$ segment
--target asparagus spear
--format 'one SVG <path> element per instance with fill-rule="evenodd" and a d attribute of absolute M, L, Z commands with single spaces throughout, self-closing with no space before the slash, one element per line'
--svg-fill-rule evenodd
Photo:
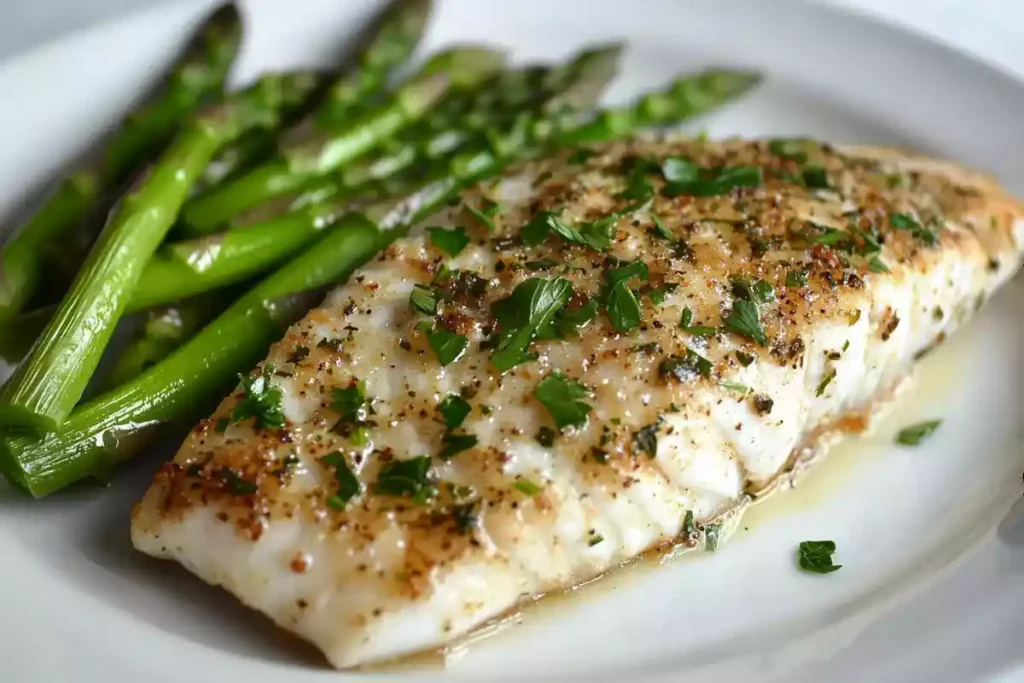
<path fill-rule="evenodd" d="M 178 134 L 160 159 L 138 178 L 111 217 L 58 310 L 21 365 L 0 391 L 0 424 L 49 431 L 56 429 L 81 397 L 144 266 L 169 229 L 196 178 L 219 147 L 247 131 L 275 125 L 280 107 L 306 95 L 317 79 L 289 74 L 282 76 L 265 76 L 254 86 L 196 114 Z"/>
<path fill-rule="evenodd" d="M 118 353 L 117 361 L 104 382 L 107 388 L 112 388 L 130 381 L 169 355 L 227 307 L 239 292 L 220 290 L 175 303 L 155 308 L 147 313 L 146 322 L 126 347 Z"/>
<path fill-rule="evenodd" d="M 205 20 L 166 79 L 162 90 L 128 115 L 119 127 L 86 158 L 77 163 L 42 206 L 7 243 L 0 254 L 0 319 L 7 319 L 19 312 L 38 289 L 48 262 L 48 250 L 54 245 L 70 248 L 69 241 L 80 224 L 103 210 L 106 198 L 136 169 L 156 154 L 167 142 L 186 115 L 199 103 L 220 91 L 240 45 L 242 30 L 240 17 L 234 3 L 223 5 Z"/>
<path fill-rule="evenodd" d="M 339 77 L 330 85 L 322 102 L 299 126 L 331 127 L 341 125 L 356 107 L 384 89 L 391 72 L 408 60 L 423 36 L 432 8 L 432 0 L 395 0 L 380 13 L 362 33 L 354 52 L 351 68 L 343 68 Z M 271 132 L 253 132 L 222 149 L 207 168 L 198 184 L 197 191 L 203 191 L 229 178 L 236 177 L 240 171 L 272 155 L 276 149 L 276 135 Z M 294 124 L 289 115 L 284 122 L 285 126 Z"/>
<path fill-rule="evenodd" d="M 280 159 L 257 167 L 233 181 L 220 186 L 191 203 L 183 213 L 183 234 L 194 236 L 214 231 L 242 211 L 280 195 L 294 192 L 313 179 L 363 155 L 407 125 L 423 116 L 453 87 L 466 87 L 480 81 L 500 68 L 506 59 L 503 54 L 484 47 L 463 47 L 444 51 L 434 57 L 416 74 L 409 79 L 383 104 L 357 116 L 346 125 L 329 132 L 304 125 L 291 130 L 280 144 Z"/>
<path fill-rule="evenodd" d="M 325 287 L 343 278 L 404 230 L 453 198 L 462 187 L 497 174 L 508 163 L 586 131 L 588 141 L 614 138 L 634 131 L 608 127 L 600 137 L 597 123 L 581 123 L 561 113 L 540 121 L 523 119 L 508 134 L 493 137 L 489 146 L 458 155 L 447 167 L 447 174 L 397 206 L 373 206 L 363 213 L 348 213 L 313 246 L 257 286 L 172 355 L 131 382 L 97 398 L 75 411 L 61 432 L 38 437 L 10 435 L 0 440 L 0 465 L 8 479 L 35 496 L 43 496 L 134 454 L 144 437 L 157 426 L 193 416 L 195 407 L 230 386 L 237 371 L 252 366 L 284 327 L 300 317 Z M 712 98 L 672 96 L 685 88 L 676 87 L 666 92 L 642 98 L 635 107 L 652 111 L 650 105 L 658 96 L 681 104 L 681 114 L 695 115 L 694 100 L 712 107 Z M 670 122 L 674 119 L 666 109 L 657 107 L 657 116 L 633 117 L 654 124 Z M 709 82 L 702 76 L 682 81 L 692 88 L 708 87 Z M 753 85 L 757 78 L 751 77 L 733 95 Z"/>

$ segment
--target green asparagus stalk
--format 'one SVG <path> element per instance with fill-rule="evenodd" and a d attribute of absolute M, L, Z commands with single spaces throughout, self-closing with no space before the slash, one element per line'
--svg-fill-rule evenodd
<path fill-rule="evenodd" d="M 220 92 L 240 45 L 242 30 L 240 17 L 234 3 L 221 6 L 201 26 L 166 79 L 162 90 L 128 115 L 88 157 L 79 162 L 59 184 L 42 206 L 7 243 L 0 254 L 0 321 L 18 313 L 38 290 L 47 267 L 49 250 L 55 245 L 69 250 L 76 231 L 83 222 L 102 213 L 109 196 L 139 167 L 155 156 L 168 141 L 185 116 L 203 101 Z"/>
<path fill-rule="evenodd" d="M 382 198 L 407 192 L 419 180 L 438 176 L 437 169 L 448 167 L 422 153 L 417 157 L 429 159 L 423 172 L 405 173 L 344 189 L 333 176 L 323 178 L 319 197 L 277 216 L 243 225 L 217 235 L 165 245 L 159 249 L 143 271 L 125 312 L 132 312 L 185 298 L 245 279 L 282 263 L 335 221 L 356 198 Z M 758 82 L 755 74 L 729 71 L 710 71 L 680 78 L 661 91 L 646 94 L 630 106 L 604 110 L 582 125 L 568 128 L 561 115 L 576 121 L 573 110 L 586 104 L 585 97 L 596 97 L 596 88 L 567 88 L 549 100 L 548 109 L 561 112 L 541 120 L 530 114 L 520 117 L 516 128 L 491 143 L 496 147 L 509 146 L 509 140 L 524 146 L 516 151 L 523 156 L 543 149 L 542 143 L 567 146 L 621 137 L 646 127 L 672 125 L 718 107 L 742 94 Z M 53 314 L 53 308 L 30 311 L 1 328 L 0 356 L 13 363 L 24 353 L 25 344 L 17 340 L 33 337 Z M 587 82 L 607 82 L 612 73 L 600 67 L 587 76 Z"/>
<path fill-rule="evenodd" d="M 252 129 L 275 126 L 280 107 L 306 95 L 315 84 L 315 78 L 297 79 L 294 74 L 263 77 L 256 85 L 196 114 L 174 139 L 159 160 L 141 176 L 116 208 L 60 307 L 23 362 L 0 391 L 0 424 L 46 431 L 56 430 L 79 400 L 144 267 L 174 221 L 193 183 L 219 147 Z"/>
<path fill-rule="evenodd" d="M 190 338 L 231 303 L 237 293 L 232 290 L 220 290 L 178 302 L 148 310 L 145 323 L 125 348 L 118 353 L 117 361 L 106 378 L 105 385 L 108 389 L 124 384 L 142 374 L 145 370 L 161 361 Z"/>
<path fill-rule="evenodd" d="M 183 233 L 188 236 L 196 236 L 214 231 L 243 211 L 278 196 L 297 191 L 307 182 L 363 155 L 406 126 L 425 115 L 453 87 L 467 87 L 484 79 L 499 69 L 506 59 L 503 54 L 487 48 L 463 47 L 445 51 L 435 56 L 416 74 L 409 79 L 382 105 L 355 117 L 346 125 L 329 132 L 312 126 L 300 126 L 291 130 L 280 143 L 280 159 L 260 166 L 198 198 L 187 206 L 183 214 Z"/>
<path fill-rule="evenodd" d="M 423 36 L 432 8 L 432 0 L 394 0 L 361 33 L 350 67 L 346 66 L 328 88 L 323 100 L 299 126 L 336 127 L 343 124 L 353 111 L 385 88 L 390 74 L 410 58 Z M 276 135 L 268 131 L 254 132 L 223 148 L 206 169 L 197 187 L 197 192 L 202 192 L 219 183 L 238 176 L 242 170 L 273 155 L 277 148 Z M 295 123 L 288 115 L 283 125 L 289 126 Z"/>
<path fill-rule="evenodd" d="M 541 120 L 524 117 L 505 135 L 491 137 L 491 145 L 458 155 L 449 165 L 446 174 L 394 208 L 374 206 L 364 212 L 347 214 L 311 247 L 252 290 L 176 352 L 134 380 L 76 409 L 62 431 L 41 437 L 11 435 L 0 440 L 0 465 L 8 479 L 34 496 L 44 496 L 135 454 L 146 435 L 160 425 L 193 417 L 193 408 L 230 387 L 236 372 L 252 366 L 286 325 L 297 319 L 322 294 L 320 289 L 338 281 L 368 259 L 380 248 L 457 195 L 462 187 L 496 175 L 509 163 L 551 146 L 578 139 L 583 131 L 587 141 L 612 139 L 635 131 L 614 127 L 599 131 L 595 121 L 580 121 L 577 115 L 560 113 Z M 670 97 L 682 107 L 677 118 L 660 107 L 656 116 L 633 117 L 653 125 L 670 123 L 699 112 L 691 103 L 698 100 L 712 108 L 713 98 L 677 97 L 682 79 L 667 91 L 640 99 L 635 107 L 648 109 L 654 97 Z M 703 75 L 685 80 L 693 88 L 710 86 Z M 745 80 L 747 89 L 757 81 L 753 76 Z M 745 90 L 737 87 L 734 96 Z"/>

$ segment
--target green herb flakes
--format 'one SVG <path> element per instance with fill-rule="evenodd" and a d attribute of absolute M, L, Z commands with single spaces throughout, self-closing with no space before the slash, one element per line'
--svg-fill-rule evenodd
<path fill-rule="evenodd" d="M 563 429 L 567 427 L 582 427 L 586 424 L 588 415 L 593 407 L 579 399 L 588 398 L 592 394 L 585 386 L 567 377 L 560 372 L 555 372 L 539 382 L 534 390 L 534 396 L 547 408 L 559 429 Z"/>
<path fill-rule="evenodd" d="M 468 203 L 464 204 L 465 208 L 483 224 L 490 231 L 494 231 L 494 226 L 492 218 L 498 211 L 498 205 L 484 198 L 479 209 Z"/>
<path fill-rule="evenodd" d="M 402 460 L 393 460 L 385 463 L 381 468 L 373 491 L 378 494 L 398 497 L 409 496 L 417 503 L 422 504 L 430 500 L 436 493 L 436 489 L 430 482 L 428 476 L 431 463 L 431 457 L 425 455 Z"/>
<path fill-rule="evenodd" d="M 297 345 L 289 355 L 286 362 L 293 364 L 298 364 L 307 358 L 310 354 L 310 350 L 308 346 L 301 345 Z"/>
<path fill-rule="evenodd" d="M 671 356 L 662 361 L 659 365 L 659 375 L 666 379 L 673 379 L 682 383 L 694 381 L 700 377 L 710 376 L 713 368 L 711 362 L 688 348 L 683 356 Z"/>
<path fill-rule="evenodd" d="M 442 441 L 442 449 L 437 456 L 442 460 L 447 461 L 460 452 L 471 449 L 478 444 L 478 440 L 476 436 L 467 434 L 458 434 L 448 433 L 443 436 Z"/>
<path fill-rule="evenodd" d="M 751 301 L 743 299 L 739 299 L 734 302 L 732 309 L 723 321 L 726 328 L 742 336 L 750 339 L 762 346 L 767 346 L 769 341 L 761 325 L 757 305 Z"/>
<path fill-rule="evenodd" d="M 491 311 L 501 326 L 501 332 L 497 338 L 496 349 L 492 356 L 492 362 L 499 371 L 504 372 L 523 363 L 533 361 L 538 356 L 528 351 L 530 343 L 539 336 L 554 336 L 554 320 L 557 313 L 567 304 L 572 292 L 572 284 L 564 278 L 551 279 L 530 278 L 517 286 L 509 296 L 492 304 Z"/>
<path fill-rule="evenodd" d="M 463 335 L 444 330 L 426 331 L 428 342 L 437 357 L 442 368 L 460 359 L 464 354 L 468 346 L 468 339 Z"/>
<path fill-rule="evenodd" d="M 349 466 L 342 452 L 336 451 L 321 458 L 321 463 L 334 469 L 335 479 L 338 486 L 337 492 L 326 499 L 328 506 L 338 510 L 343 509 L 350 500 L 361 492 L 362 488 L 359 481 Z"/>
<path fill-rule="evenodd" d="M 764 181 L 760 167 L 745 166 L 714 168 L 710 169 L 702 168 L 697 170 L 696 175 L 691 175 L 685 164 L 673 164 L 672 175 L 680 180 L 668 181 L 662 190 L 662 194 L 668 198 L 682 195 L 701 196 L 713 196 L 725 194 L 735 189 L 759 187 Z"/>
<path fill-rule="evenodd" d="M 518 479 L 513 484 L 514 488 L 528 496 L 535 496 L 543 490 L 541 486 L 527 479 Z"/>
<path fill-rule="evenodd" d="M 785 284 L 788 287 L 798 288 L 806 286 L 807 282 L 808 270 L 805 268 L 789 270 L 786 277 Z"/>
<path fill-rule="evenodd" d="M 693 313 L 690 307 L 685 307 L 682 312 L 680 320 L 680 328 L 688 334 L 699 337 L 707 337 L 714 336 L 717 332 L 715 328 L 706 326 L 693 325 Z"/>
<path fill-rule="evenodd" d="M 835 378 L 837 373 L 835 369 L 832 369 L 828 372 L 827 372 L 817 386 L 815 395 L 818 397 L 822 396 L 829 385 Z"/>
<path fill-rule="evenodd" d="M 471 405 L 457 394 L 450 394 L 439 403 L 437 409 L 441 416 L 447 428 L 451 430 L 460 427 L 471 411 Z"/>
<path fill-rule="evenodd" d="M 805 541 L 800 543 L 798 551 L 798 560 L 800 568 L 809 572 L 823 574 L 831 573 L 840 569 L 843 565 L 834 565 L 832 556 L 836 551 L 836 543 L 830 541 Z"/>
<path fill-rule="evenodd" d="M 234 408 L 231 417 L 231 422 L 236 423 L 251 418 L 255 418 L 258 425 L 264 429 L 279 430 L 285 426 L 285 420 L 282 408 L 282 391 L 279 387 L 271 383 L 274 367 L 268 363 L 257 377 L 253 378 L 243 375 L 239 375 L 244 394 Z"/>
<path fill-rule="evenodd" d="M 470 239 L 466 232 L 465 228 L 459 227 L 450 229 L 446 229 L 441 227 L 430 227 L 426 229 L 432 245 L 440 249 L 455 258 L 470 242 Z"/>
<path fill-rule="evenodd" d="M 897 434 L 896 441 L 899 445 L 915 446 L 919 445 L 934 433 L 942 423 L 942 420 L 932 420 L 919 423 L 903 429 Z"/>
<path fill-rule="evenodd" d="M 660 421 L 648 425 L 636 431 L 633 437 L 633 445 L 636 450 L 645 454 L 652 459 L 656 457 L 658 444 L 658 432 L 660 428 Z"/>
<path fill-rule="evenodd" d="M 868 267 L 871 272 L 880 273 L 886 273 L 890 272 L 890 268 L 877 256 L 869 260 Z"/>
<path fill-rule="evenodd" d="M 548 426 L 540 426 L 536 435 L 536 441 L 542 446 L 546 448 L 551 448 L 554 444 L 556 436 L 556 432 Z"/>
<path fill-rule="evenodd" d="M 242 477 L 232 469 L 226 467 L 221 470 L 225 487 L 233 496 L 244 496 L 253 494 L 257 492 L 258 488 L 257 484 Z"/>

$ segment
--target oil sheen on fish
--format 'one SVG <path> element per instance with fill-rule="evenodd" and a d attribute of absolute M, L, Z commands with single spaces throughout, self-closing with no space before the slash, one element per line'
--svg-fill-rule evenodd
<path fill-rule="evenodd" d="M 948 163 L 885 149 L 837 147 L 806 140 L 730 141 L 648 138 L 564 153 L 514 169 L 501 180 L 478 187 L 367 265 L 292 328 L 242 386 L 194 429 L 174 459 L 162 468 L 132 516 L 132 541 L 142 552 L 175 560 L 319 647 L 336 667 L 348 667 L 443 645 L 532 597 L 585 581 L 647 550 L 677 543 L 714 550 L 745 507 L 790 474 L 803 447 L 829 433 L 858 430 L 911 370 L 914 360 L 965 320 L 1018 268 L 1024 229 L 1022 206 L 988 179 Z"/>

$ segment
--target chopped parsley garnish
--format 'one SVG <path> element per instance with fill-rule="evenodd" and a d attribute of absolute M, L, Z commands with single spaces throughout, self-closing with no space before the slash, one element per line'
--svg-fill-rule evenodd
<path fill-rule="evenodd" d="M 404 460 L 392 460 L 381 467 L 374 489 L 375 493 L 392 496 L 410 496 L 415 502 L 422 504 L 426 502 L 436 494 L 436 488 L 429 482 L 428 475 L 431 463 L 430 456 L 423 455 Z"/>
<path fill-rule="evenodd" d="M 920 228 L 920 224 L 910 215 L 901 213 L 893 213 L 890 217 L 890 222 L 893 228 L 900 230 L 916 230 Z"/>
<path fill-rule="evenodd" d="M 754 302 L 744 299 L 739 299 L 734 302 L 732 309 L 723 321 L 726 328 L 763 346 L 767 346 L 769 341 L 761 325 L 757 307 Z"/>
<path fill-rule="evenodd" d="M 456 528 L 460 533 L 464 534 L 468 533 L 477 525 L 478 519 L 475 502 L 454 505 L 452 509 L 453 520 Z"/>
<path fill-rule="evenodd" d="M 697 179 L 699 174 L 699 167 L 691 161 L 681 157 L 668 157 L 663 162 L 661 168 L 662 174 L 666 181 L 671 182 L 691 182 Z"/>
<path fill-rule="evenodd" d="M 332 389 L 332 399 L 331 408 L 341 414 L 344 419 L 355 421 L 365 419 L 364 407 L 366 402 L 365 383 L 361 382 L 355 382 L 346 387 Z"/>
<path fill-rule="evenodd" d="M 816 389 L 816 397 L 822 396 L 829 384 L 833 381 L 837 374 L 835 369 L 831 369 L 822 379 L 819 383 Z"/>
<path fill-rule="evenodd" d="M 649 230 L 657 236 L 670 241 L 674 239 L 674 237 L 670 231 L 664 226 L 656 215 L 651 215 L 655 226 Z"/>
<path fill-rule="evenodd" d="M 810 244 L 827 245 L 837 245 L 850 239 L 850 234 L 845 231 L 829 227 L 823 227 L 819 233 L 811 237 Z"/>
<path fill-rule="evenodd" d="M 832 556 L 836 551 L 836 543 L 830 541 L 805 541 L 800 543 L 798 553 L 799 567 L 804 570 L 813 573 L 826 574 L 836 571 L 843 566 L 834 564 Z"/>
<path fill-rule="evenodd" d="M 337 338 L 329 338 L 323 337 L 317 344 L 317 348 L 325 348 L 337 352 L 341 351 L 343 344 L 342 340 Z"/>
<path fill-rule="evenodd" d="M 239 496 L 251 495 L 257 491 L 258 487 L 256 483 L 243 478 L 232 469 L 226 467 L 221 470 L 225 486 L 232 495 Z"/>
<path fill-rule="evenodd" d="M 774 290 L 770 283 L 763 280 L 758 280 L 753 283 L 751 288 L 754 296 L 757 300 L 763 303 L 771 302 L 776 298 Z"/>
<path fill-rule="evenodd" d="M 890 268 L 877 256 L 871 259 L 868 264 L 869 269 L 873 272 L 880 273 L 885 273 L 890 272 Z"/>
<path fill-rule="evenodd" d="M 538 336 L 551 336 L 555 315 L 567 304 L 572 292 L 572 284 L 564 278 L 551 279 L 531 278 L 518 285 L 508 297 L 492 304 L 491 311 L 503 329 L 497 339 L 496 349 L 492 357 L 492 362 L 499 371 L 504 372 L 516 366 L 536 359 L 537 355 L 528 351 L 530 343 Z"/>
<path fill-rule="evenodd" d="M 321 458 L 322 463 L 333 468 L 338 488 L 336 493 L 327 498 L 327 505 L 333 509 L 342 510 L 350 500 L 361 492 L 362 488 L 359 481 L 349 466 L 342 452 L 337 451 Z"/>
<path fill-rule="evenodd" d="M 447 461 L 460 452 L 470 449 L 476 446 L 478 442 L 478 437 L 468 434 L 458 434 L 448 433 L 443 436 L 442 441 L 442 449 L 437 456 L 441 459 Z"/>
<path fill-rule="evenodd" d="M 942 420 L 932 420 L 916 424 L 901 430 L 897 435 L 896 442 L 902 445 L 915 446 L 920 444 L 936 431 L 942 423 Z"/>
<path fill-rule="evenodd" d="M 553 446 L 556 436 L 556 432 L 548 426 L 541 426 L 538 430 L 536 437 L 535 437 L 537 441 L 542 447 L 549 448 Z"/>
<path fill-rule="evenodd" d="M 441 415 L 447 428 L 450 429 L 455 429 L 462 425 L 465 419 L 471 411 L 471 405 L 457 394 L 450 394 L 438 404 L 438 411 Z"/>
<path fill-rule="evenodd" d="M 737 351 L 736 354 L 737 359 L 742 366 L 745 367 L 749 366 L 755 360 L 754 356 L 741 351 Z"/>
<path fill-rule="evenodd" d="M 573 165 L 580 165 L 587 161 L 590 158 L 598 154 L 596 151 L 585 148 L 580 148 L 571 153 L 566 159 L 566 163 Z"/>
<path fill-rule="evenodd" d="M 642 165 L 636 165 L 628 174 L 626 178 L 627 182 L 626 188 L 621 192 L 616 195 L 616 199 L 623 199 L 632 200 L 641 204 L 647 202 L 654 195 L 654 187 L 646 176 L 646 173 Z"/>
<path fill-rule="evenodd" d="M 808 152 L 808 147 L 817 144 L 812 141 L 804 138 L 777 138 L 770 141 L 767 147 L 771 153 L 784 159 L 802 163 L 807 160 Z"/>
<path fill-rule="evenodd" d="M 231 419 L 223 417 L 217 420 L 214 426 L 214 430 L 219 433 L 224 433 L 231 424 Z"/>
<path fill-rule="evenodd" d="M 488 230 L 493 231 L 494 227 L 492 218 L 498 211 L 498 205 L 490 200 L 484 199 L 481 204 L 481 208 L 478 209 L 468 203 L 464 204 L 465 208 L 483 224 L 486 226 Z"/>
<path fill-rule="evenodd" d="M 618 216 L 611 215 L 589 222 L 583 222 L 571 225 L 551 212 L 543 211 L 522 229 L 520 236 L 525 246 L 535 246 L 541 244 L 547 237 L 549 233 L 553 232 L 569 242 L 588 246 L 599 251 L 604 250 L 611 246 L 615 231 Z"/>
<path fill-rule="evenodd" d="M 286 361 L 292 364 L 296 364 L 306 359 L 310 354 L 310 350 L 308 346 L 301 345 L 297 345 L 289 355 Z"/>
<path fill-rule="evenodd" d="M 684 356 L 671 356 L 662 361 L 659 366 L 659 375 L 664 378 L 673 378 L 680 382 L 688 382 L 693 381 L 700 377 L 706 377 L 711 374 L 713 367 L 711 362 L 688 348 Z"/>
<path fill-rule="evenodd" d="M 280 387 L 272 384 L 270 380 L 274 370 L 273 366 L 268 364 L 263 369 L 260 375 L 254 378 L 243 375 L 238 375 L 244 391 L 244 396 L 235 406 L 231 416 L 231 422 L 236 423 L 254 417 L 261 428 L 279 430 L 285 426 L 285 420 L 282 408 L 282 393 Z"/>
<path fill-rule="evenodd" d="M 681 315 L 680 324 L 680 328 L 687 333 L 699 337 L 708 337 L 716 334 L 716 329 L 712 327 L 695 325 L 692 325 L 693 319 L 693 313 L 690 307 L 685 307 Z"/>
<path fill-rule="evenodd" d="M 604 537 L 599 534 L 594 530 L 590 530 L 588 537 L 587 542 L 588 547 L 592 547 L 604 541 Z"/>
<path fill-rule="evenodd" d="M 719 380 L 719 385 L 727 389 L 745 394 L 750 391 L 749 387 L 741 383 L 728 380 Z"/>
<path fill-rule="evenodd" d="M 672 291 L 677 287 L 673 284 L 668 284 L 661 287 L 648 290 L 647 294 L 653 305 L 662 305 L 666 299 L 668 293 Z"/>
<path fill-rule="evenodd" d="M 807 283 L 808 272 L 806 268 L 802 268 L 788 271 L 786 276 L 785 285 L 788 287 L 804 287 Z"/>
<path fill-rule="evenodd" d="M 513 484 L 514 488 L 528 496 L 534 496 L 538 494 L 542 491 L 542 487 L 532 481 L 525 479 L 518 479 Z"/>
<path fill-rule="evenodd" d="M 620 332 L 624 332 L 639 326 L 643 320 L 640 305 L 634 293 L 628 286 L 628 281 L 635 276 L 645 281 L 649 277 L 648 265 L 640 260 L 604 272 L 609 287 L 605 299 L 606 310 L 613 327 Z"/>
<path fill-rule="evenodd" d="M 555 327 L 557 332 L 562 336 L 577 333 L 598 316 L 598 305 L 596 301 L 591 300 L 582 306 L 572 309 L 565 308 L 558 312 L 555 319 Z"/>
<path fill-rule="evenodd" d="M 429 235 L 431 244 L 454 257 L 458 255 L 469 243 L 470 239 L 466 232 L 465 228 L 459 227 L 450 229 L 446 229 L 441 227 L 431 227 L 426 229 Z"/>
<path fill-rule="evenodd" d="M 462 357 L 468 346 L 468 340 L 466 336 L 445 330 L 426 331 L 428 342 L 438 359 L 442 367 L 446 366 Z"/>
<path fill-rule="evenodd" d="M 658 439 L 658 433 L 660 426 L 660 421 L 645 426 L 637 431 L 633 437 L 633 445 L 639 451 L 644 453 L 650 458 L 655 458 L 657 453 Z"/>
<path fill-rule="evenodd" d="M 814 189 L 831 189 L 827 173 L 824 167 L 818 166 L 807 166 L 801 173 L 804 184 L 809 188 Z"/>
<path fill-rule="evenodd" d="M 760 186 L 763 181 L 762 171 L 759 167 L 745 166 L 714 168 L 700 168 L 684 160 L 678 160 L 671 168 L 672 176 L 678 180 L 669 180 L 661 191 L 664 196 L 671 197 L 682 195 L 703 196 L 712 196 L 721 195 L 738 188 L 751 188 Z"/>
<path fill-rule="evenodd" d="M 539 382 L 534 390 L 534 396 L 547 408 L 559 429 L 563 429 L 567 427 L 582 427 L 586 424 L 588 415 L 592 407 L 579 399 L 588 398 L 592 394 L 585 386 L 567 377 L 560 372 L 555 372 Z"/>

